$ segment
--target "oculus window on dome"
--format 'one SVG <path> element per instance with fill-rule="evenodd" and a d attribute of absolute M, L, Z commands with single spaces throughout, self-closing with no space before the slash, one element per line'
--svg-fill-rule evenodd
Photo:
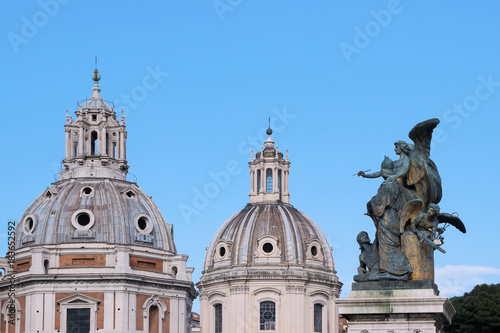
<path fill-rule="evenodd" d="M 306 246 L 306 258 L 314 260 L 321 261 L 323 260 L 323 256 L 322 247 L 320 241 L 317 239 L 310 239 L 305 242 Z"/>
<path fill-rule="evenodd" d="M 92 228 L 95 222 L 95 217 L 93 213 L 89 210 L 87 209 L 82 209 L 75 211 L 72 216 L 71 221 L 71 222 L 74 228 L 81 231 L 84 231 L 88 230 Z"/>
<path fill-rule="evenodd" d="M 25 234 L 32 234 L 35 228 L 36 224 L 36 216 L 32 214 L 30 214 L 26 216 L 23 222 L 23 227 Z"/>
<path fill-rule="evenodd" d="M 93 188 L 89 187 L 90 186 L 86 186 L 82 188 L 82 194 L 87 196 L 91 196 L 93 193 Z"/>
<path fill-rule="evenodd" d="M 281 262 L 281 251 L 279 247 L 279 239 L 272 235 L 265 235 L 260 237 L 257 241 L 257 247 L 255 251 L 255 259 L 257 263 L 262 262 L 267 262 L 265 263 L 273 262 L 277 263 Z"/>
<path fill-rule="evenodd" d="M 269 254 L 273 252 L 274 247 L 271 243 L 267 242 L 263 244 L 262 248 L 265 253 Z"/>
<path fill-rule="evenodd" d="M 136 216 L 135 221 L 135 225 L 136 229 L 139 233 L 144 235 L 148 235 L 152 232 L 153 228 L 153 224 L 151 221 L 149 216 L 145 214 L 140 214 Z"/>
<path fill-rule="evenodd" d="M 76 230 L 75 230 L 71 238 L 95 238 L 95 233 L 91 229 L 95 223 L 95 217 L 91 210 L 85 209 L 79 209 L 73 213 L 71 219 L 71 223 Z"/>
<path fill-rule="evenodd" d="M 144 214 L 141 214 L 137 215 L 134 221 L 136 231 L 138 232 L 136 235 L 136 241 L 148 243 L 152 243 L 154 238 L 151 234 L 153 230 L 154 227 L 150 217 L 148 215 Z"/>

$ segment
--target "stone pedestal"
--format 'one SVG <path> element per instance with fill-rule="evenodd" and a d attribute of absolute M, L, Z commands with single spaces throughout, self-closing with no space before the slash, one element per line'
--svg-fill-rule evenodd
<path fill-rule="evenodd" d="M 439 296 L 431 280 L 426 281 L 379 281 L 354 283 L 349 297 L 335 300 L 340 315 L 344 316 L 348 321 L 348 333 L 431 333 L 442 332 L 443 324 L 450 323 L 455 311 L 447 297 Z"/>

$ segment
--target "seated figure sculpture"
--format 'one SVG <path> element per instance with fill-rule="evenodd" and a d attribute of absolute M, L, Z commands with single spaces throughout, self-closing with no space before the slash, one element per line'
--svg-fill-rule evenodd
<path fill-rule="evenodd" d="M 371 243 L 367 232 L 361 231 L 357 236 L 357 241 L 360 247 L 361 253 L 359 256 L 359 260 L 358 275 L 354 276 L 354 281 L 368 281 L 371 279 L 377 279 L 379 275 L 379 268 L 378 270 L 379 260 L 378 251 L 376 242 Z"/>

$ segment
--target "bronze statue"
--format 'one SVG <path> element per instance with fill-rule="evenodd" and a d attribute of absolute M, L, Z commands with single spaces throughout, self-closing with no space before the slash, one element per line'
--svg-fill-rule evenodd
<path fill-rule="evenodd" d="M 440 231 L 444 230 L 437 227 L 439 220 L 438 216 L 446 216 L 445 221 L 460 229 L 458 221 L 463 225 L 459 219 L 449 214 L 440 214 L 438 204 L 442 196 L 441 179 L 435 164 L 430 158 L 430 146 L 433 129 L 439 124 L 439 120 L 435 118 L 417 124 L 409 133 L 409 137 L 413 140 L 414 144 L 396 140 L 394 152 L 400 156 L 398 160 L 393 161 L 386 156 L 381 166 L 381 170 L 370 174 L 360 171 L 357 175 L 366 178 L 376 178 L 380 177 L 384 179 L 379 188 L 376 195 L 368 202 L 366 215 L 370 216 L 375 224 L 376 236 L 374 243 L 377 249 L 378 259 L 377 271 L 370 273 L 368 277 L 360 273 L 354 277 L 355 281 L 390 279 L 402 280 L 411 279 L 433 279 L 433 251 L 437 249 L 444 252 L 437 243 L 436 237 L 442 241 Z M 412 224 L 406 224 L 410 219 Z"/>
<path fill-rule="evenodd" d="M 359 256 L 359 260 L 358 275 L 354 276 L 354 281 L 365 281 L 374 280 L 378 279 L 379 275 L 379 271 L 378 267 L 379 263 L 378 248 L 376 242 L 370 244 L 370 239 L 367 232 L 361 231 L 357 236 L 357 241 L 360 247 L 361 253 Z"/>

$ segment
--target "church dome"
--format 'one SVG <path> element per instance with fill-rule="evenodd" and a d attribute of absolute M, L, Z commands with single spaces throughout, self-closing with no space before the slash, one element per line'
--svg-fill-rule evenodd
<path fill-rule="evenodd" d="M 223 223 L 214 236 L 207 250 L 204 266 L 204 279 L 211 275 L 223 274 L 227 269 L 233 269 L 237 267 L 254 268 L 258 270 L 265 266 L 278 269 L 294 267 L 300 269 L 307 267 L 320 274 L 330 275 L 335 272 L 332 250 L 325 235 L 315 221 L 290 204 L 290 195 L 288 189 L 288 176 L 291 163 L 288 158 L 288 150 L 284 159 L 271 137 L 272 131 L 269 127 L 267 131 L 268 137 L 260 151 L 255 154 L 255 160 L 253 149 L 249 163 L 251 183 L 249 202 L 246 207 L 238 212 Z"/>
<path fill-rule="evenodd" d="M 227 220 L 219 229 L 212 240 L 208 249 L 204 268 L 205 272 L 228 266 L 243 266 L 269 264 L 307 266 L 317 269 L 328 271 L 334 271 L 334 262 L 331 248 L 324 234 L 316 223 L 312 219 L 292 205 L 279 202 L 263 202 L 261 203 L 250 203 L 243 209 Z"/>
<path fill-rule="evenodd" d="M 161 213 L 150 197 L 134 183 L 115 179 L 89 178 L 91 177 L 57 181 L 44 191 L 28 208 L 21 219 L 22 227 L 18 229 L 18 234 L 16 238 L 16 248 L 37 245 L 72 243 L 98 243 L 140 245 L 162 249 L 175 253 L 172 225 L 166 223 Z"/>
<path fill-rule="evenodd" d="M 288 181 L 290 164 L 287 151 L 284 159 L 271 137 L 273 132 L 270 128 L 266 132 L 269 137 L 256 155 L 252 150 L 249 164 L 250 174 L 250 184 L 249 203 L 220 226 L 207 249 L 202 276 L 198 284 L 200 299 L 201 325 L 206 332 L 249 332 L 266 331 L 295 333 L 310 332 L 335 332 L 338 327 L 338 317 L 336 313 L 334 299 L 339 297 L 342 284 L 336 275 L 332 250 L 325 235 L 312 219 L 290 204 Z"/>
<path fill-rule="evenodd" d="M 101 97 L 98 82 L 101 77 L 96 66 L 92 78 L 94 82 L 92 97 L 78 107 L 75 120 L 67 113 L 65 126 L 65 157 L 63 161 L 64 169 L 58 174 L 58 180 L 45 190 L 28 208 L 21 219 L 22 227 L 17 228 L 16 249 L 39 245 L 71 244 L 80 243 L 101 243 L 121 245 L 136 245 L 156 248 L 176 253 L 173 237 L 173 226 L 166 223 L 161 213 L 150 197 L 138 187 L 136 183 L 127 180 L 128 171 L 129 167 L 126 158 L 126 143 L 127 133 L 123 111 L 119 121 L 115 112 Z"/>

